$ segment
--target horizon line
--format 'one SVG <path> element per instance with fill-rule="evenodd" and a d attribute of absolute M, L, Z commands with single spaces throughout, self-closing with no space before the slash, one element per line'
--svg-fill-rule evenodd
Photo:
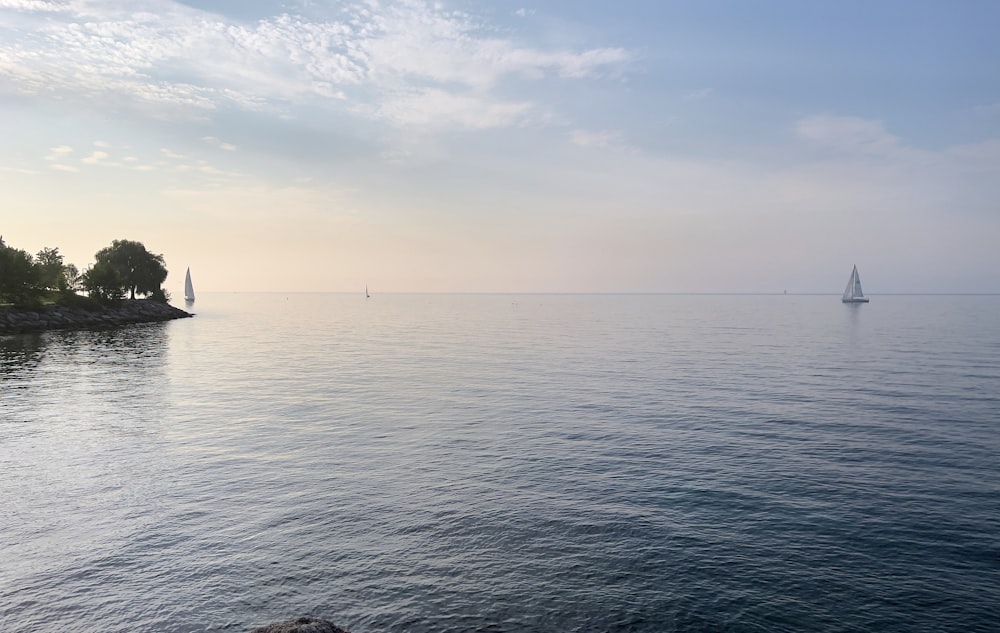
<path fill-rule="evenodd" d="M 663 291 L 609 292 L 595 291 L 408 291 L 392 290 L 376 293 L 386 295 L 557 295 L 630 296 L 841 296 L 843 292 L 755 292 L 721 291 L 693 292 Z M 363 294 L 358 291 L 326 290 L 297 290 L 293 291 L 271 290 L 199 290 L 199 295 L 206 294 Z M 889 296 L 1000 296 L 1000 291 L 972 292 L 897 291 L 866 293 L 866 297 Z M 377 296 L 372 292 L 371 297 Z"/>

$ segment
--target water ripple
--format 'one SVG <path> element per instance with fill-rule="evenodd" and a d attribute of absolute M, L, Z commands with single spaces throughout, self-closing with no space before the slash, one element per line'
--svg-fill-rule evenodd
<path fill-rule="evenodd" d="M 996 626 L 995 598 L 1000 592 L 1000 441 L 997 432 L 1000 324 L 996 297 L 894 297 L 852 310 L 827 297 L 378 296 L 367 302 L 339 295 L 204 296 L 196 319 L 98 332 L 66 332 L 0 338 L 0 631 L 231 631 L 298 614 L 319 614 L 355 631 L 989 631 Z"/>

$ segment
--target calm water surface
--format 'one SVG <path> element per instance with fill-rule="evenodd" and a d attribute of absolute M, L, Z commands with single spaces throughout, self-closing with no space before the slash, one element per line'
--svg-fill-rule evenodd
<path fill-rule="evenodd" d="M 357 633 L 444 631 L 996 631 L 1000 606 L 1000 297 L 875 297 L 870 305 L 842 305 L 836 296 L 687 296 L 387 295 L 204 295 L 188 320 L 107 330 L 0 337 L 0 631 L 235 631 L 305 613 L 325 617 Z"/>

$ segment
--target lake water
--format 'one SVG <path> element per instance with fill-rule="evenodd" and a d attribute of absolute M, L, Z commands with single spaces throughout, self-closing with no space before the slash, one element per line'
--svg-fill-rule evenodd
<path fill-rule="evenodd" d="M 876 296 L 869 305 L 842 305 L 838 296 L 715 296 L 459 295 L 201 294 L 194 319 L 108 330 L 0 337 L 0 632 L 240 631 L 272 621 L 311 613 L 354 632 L 677 631 L 996 631 L 1000 620 L 1000 296 Z"/>

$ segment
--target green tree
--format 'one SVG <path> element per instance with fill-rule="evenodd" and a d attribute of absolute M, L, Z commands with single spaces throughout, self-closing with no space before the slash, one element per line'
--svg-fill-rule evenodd
<path fill-rule="evenodd" d="M 150 253 L 141 242 L 126 240 L 113 240 L 112 245 L 97 252 L 95 256 L 96 262 L 94 268 L 103 263 L 113 268 L 120 276 L 123 289 L 132 300 L 137 294 L 148 295 L 158 292 L 167 275 L 163 256 Z"/>
<path fill-rule="evenodd" d="M 90 297 L 102 303 L 113 303 L 120 300 L 124 297 L 124 285 L 121 275 L 116 268 L 107 262 L 99 260 L 80 276 L 80 283 Z"/>
<path fill-rule="evenodd" d="M 68 288 L 66 268 L 63 257 L 59 252 L 59 248 L 49 248 L 45 247 L 35 255 L 34 264 L 37 271 L 38 281 L 41 287 L 48 290 L 64 291 Z"/>
<path fill-rule="evenodd" d="M 64 270 L 64 278 L 66 285 L 64 291 L 65 292 L 73 293 L 82 288 L 81 283 L 81 275 L 77 267 L 73 263 L 65 265 Z"/>
<path fill-rule="evenodd" d="M 39 281 L 38 271 L 31 255 L 25 251 L 7 246 L 0 236 L 0 302 L 9 302 L 19 305 L 27 305 L 41 302 L 41 287 Z"/>

